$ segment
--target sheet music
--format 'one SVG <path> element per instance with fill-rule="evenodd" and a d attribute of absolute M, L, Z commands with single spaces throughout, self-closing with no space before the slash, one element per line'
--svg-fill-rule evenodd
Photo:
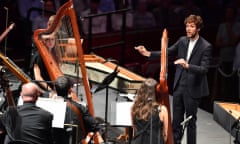
<path fill-rule="evenodd" d="M 126 126 L 130 126 L 132 125 L 131 120 L 131 107 L 133 104 L 133 102 L 112 102 L 111 104 L 111 108 L 110 121 L 111 125 Z"/>
<path fill-rule="evenodd" d="M 37 101 L 36 105 L 52 113 L 54 116 L 52 123 L 52 127 L 60 128 L 64 128 L 64 124 L 66 109 L 66 103 L 63 99 L 59 99 L 45 98 L 39 97 Z M 20 96 L 19 98 L 18 105 L 22 105 L 23 103 L 22 99 L 21 98 Z"/>

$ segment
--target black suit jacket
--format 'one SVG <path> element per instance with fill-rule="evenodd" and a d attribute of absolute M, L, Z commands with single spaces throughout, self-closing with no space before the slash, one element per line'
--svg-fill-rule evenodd
<path fill-rule="evenodd" d="M 207 77 L 208 68 L 210 64 L 211 58 L 211 53 L 212 45 L 202 37 L 200 36 L 195 45 L 192 51 L 192 53 L 188 62 L 189 64 L 189 68 L 187 71 L 187 89 L 192 97 L 195 98 L 200 98 L 209 95 L 209 91 Z M 181 36 L 177 42 L 167 49 L 169 55 L 176 55 L 177 59 L 182 58 L 186 60 L 187 53 L 189 40 L 186 36 Z M 184 69 L 181 65 L 176 65 L 176 70 L 175 74 L 173 90 L 178 86 L 181 75 Z M 160 51 L 155 51 L 157 52 L 151 52 L 150 60 L 160 56 Z"/>
<path fill-rule="evenodd" d="M 16 108 L 14 107 L 10 107 L 1 117 L 1 122 L 7 132 L 7 136 L 5 140 L 6 144 L 10 141 L 15 140 L 23 140 L 30 143 L 35 144 L 48 144 L 52 143 L 51 133 L 52 131 L 52 125 L 53 115 L 49 112 L 39 107 L 38 107 L 33 103 L 24 103 L 23 105 Z"/>
<path fill-rule="evenodd" d="M 76 107 L 83 118 L 79 119 L 78 115 L 71 107 L 67 106 L 65 118 L 65 124 L 70 124 L 77 125 L 78 127 L 78 133 L 77 134 L 74 130 L 70 131 L 67 130 L 67 127 L 64 128 L 66 129 L 54 128 L 53 139 L 54 137 L 54 143 L 59 144 L 64 144 L 69 143 L 69 138 L 70 140 L 71 136 L 74 136 L 74 138 L 72 139 L 75 143 L 76 139 L 75 139 L 76 133 L 78 136 L 77 140 L 78 139 L 77 143 L 81 143 L 81 142 L 83 138 L 83 133 L 80 120 L 83 121 L 83 124 L 86 131 L 84 132 L 95 132 L 100 131 L 101 127 L 98 122 L 89 112 L 87 108 L 88 107 L 83 106 L 83 105 L 71 100 L 71 99 L 65 100 Z M 85 139 L 85 136 L 84 137 Z"/>

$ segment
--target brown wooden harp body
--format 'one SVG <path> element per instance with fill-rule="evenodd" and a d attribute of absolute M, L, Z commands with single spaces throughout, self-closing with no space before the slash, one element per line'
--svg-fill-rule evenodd
<path fill-rule="evenodd" d="M 92 96 L 90 90 L 88 78 L 86 72 L 84 57 L 81 41 L 81 38 L 79 32 L 76 15 L 75 12 L 72 0 L 70 0 L 58 9 L 53 22 L 47 29 L 39 29 L 34 32 L 34 41 L 36 45 L 46 67 L 51 80 L 54 81 L 60 76 L 64 75 L 64 69 L 61 69 L 61 64 L 64 63 L 75 61 L 75 63 L 79 65 L 81 72 L 82 77 L 81 77 L 83 84 L 86 97 L 89 111 L 94 116 L 94 110 L 92 100 Z M 42 40 L 43 36 L 48 36 L 53 34 L 56 38 L 56 47 L 55 45 L 56 56 L 54 56 L 49 52 L 47 48 L 44 44 Z M 73 97 L 73 101 L 74 100 L 78 101 L 78 98 Z M 58 58 L 57 62 L 54 57 Z"/>
<path fill-rule="evenodd" d="M 168 125 L 168 134 L 166 144 L 172 144 L 174 143 L 173 138 L 172 128 L 171 119 L 171 112 L 170 108 L 169 95 L 167 81 L 167 65 L 168 57 L 167 52 L 168 38 L 168 34 L 166 29 L 164 29 L 162 35 L 161 44 L 161 48 L 160 65 L 161 63 L 159 82 L 156 89 L 157 91 L 157 99 L 158 101 L 166 106 L 168 110 L 168 116 L 169 120 Z"/>

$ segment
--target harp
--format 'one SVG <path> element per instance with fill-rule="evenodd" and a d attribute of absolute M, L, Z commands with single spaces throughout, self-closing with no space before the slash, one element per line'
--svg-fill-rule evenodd
<path fill-rule="evenodd" d="M 94 111 L 90 89 L 88 78 L 86 73 L 86 69 L 83 52 L 77 21 L 73 4 L 72 0 L 70 0 L 59 8 L 51 25 L 46 29 L 39 29 L 35 31 L 33 36 L 35 44 L 42 58 L 51 80 L 54 81 L 60 76 L 64 75 L 64 69 L 61 69 L 61 64 L 69 62 L 74 62 L 79 65 L 79 69 L 81 70 L 81 75 L 82 75 L 81 79 L 83 83 L 85 93 L 89 110 L 89 112 L 94 116 Z M 47 48 L 42 41 L 43 37 L 54 36 L 56 39 L 56 43 L 54 49 L 55 55 L 49 52 Z M 77 97 L 73 97 L 73 100 L 79 101 Z"/>

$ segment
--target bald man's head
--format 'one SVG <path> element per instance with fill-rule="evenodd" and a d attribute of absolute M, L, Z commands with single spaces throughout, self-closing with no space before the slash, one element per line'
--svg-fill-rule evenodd
<path fill-rule="evenodd" d="M 40 93 L 39 94 L 39 89 L 37 85 L 35 83 L 29 82 L 30 83 L 23 84 L 21 92 L 21 95 L 24 102 L 36 102 L 37 99 Z"/>

